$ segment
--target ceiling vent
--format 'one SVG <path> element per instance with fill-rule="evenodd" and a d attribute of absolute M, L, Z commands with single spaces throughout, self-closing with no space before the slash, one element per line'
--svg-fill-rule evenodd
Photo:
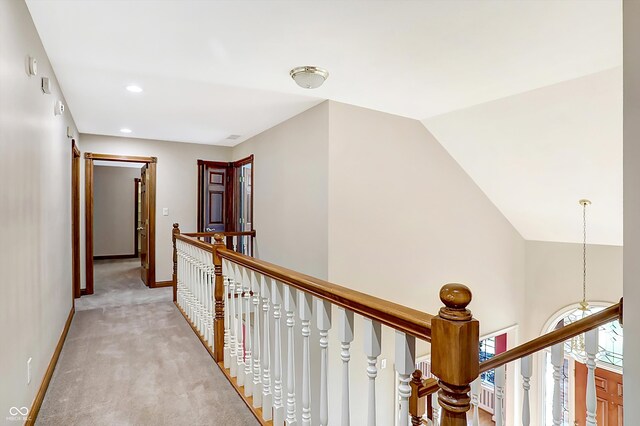
<path fill-rule="evenodd" d="M 236 140 L 240 138 L 241 136 L 242 135 L 237 135 L 233 134 L 231 135 L 230 135 L 225 139 L 230 140 Z"/>

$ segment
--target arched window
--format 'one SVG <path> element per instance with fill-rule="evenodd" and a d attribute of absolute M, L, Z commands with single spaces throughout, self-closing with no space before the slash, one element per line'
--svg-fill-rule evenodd
<path fill-rule="evenodd" d="M 561 398 L 563 402 L 564 414 L 564 425 L 572 425 L 574 416 L 573 407 L 574 391 L 575 387 L 573 369 L 576 362 L 585 363 L 584 352 L 584 334 L 573 340 L 565 342 L 565 360 L 562 377 L 561 392 Z M 617 320 L 604 325 L 599 328 L 599 349 L 596 359 L 597 366 L 609 370 L 622 374 L 623 360 L 623 334 L 621 326 Z M 586 316 L 592 315 L 612 305 L 612 303 L 602 302 L 589 302 L 589 311 L 583 312 L 577 304 L 568 307 L 556 313 L 547 323 L 542 333 L 548 333 L 561 326 L 570 324 L 579 320 Z M 544 390 L 543 418 L 546 424 L 551 424 L 551 412 L 553 393 L 552 365 L 550 359 L 550 350 L 546 350 L 543 358 L 544 384 Z"/>

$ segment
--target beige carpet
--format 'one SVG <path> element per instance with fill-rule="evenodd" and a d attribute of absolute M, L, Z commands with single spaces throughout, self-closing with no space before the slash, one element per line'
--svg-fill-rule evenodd
<path fill-rule="evenodd" d="M 172 300 L 172 288 L 168 287 L 151 289 L 145 286 L 140 278 L 140 259 L 124 259 L 120 260 L 94 260 L 94 294 L 76 299 L 76 311 L 82 310 L 114 307 L 128 304 L 151 303 Z"/>
<path fill-rule="evenodd" d="M 38 425 L 253 425 L 259 424 L 216 365 L 172 302 L 140 303 L 134 298 L 128 304 L 77 311 L 37 420 Z"/>

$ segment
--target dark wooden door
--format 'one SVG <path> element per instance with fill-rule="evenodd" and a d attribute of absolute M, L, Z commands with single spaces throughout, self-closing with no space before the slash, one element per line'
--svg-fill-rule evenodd
<path fill-rule="evenodd" d="M 144 165 L 141 170 L 140 190 L 141 206 L 140 243 L 141 278 L 145 285 L 149 286 L 149 262 L 148 255 L 149 241 L 148 237 L 149 225 L 149 194 L 147 190 L 149 180 L 148 165 Z"/>
<path fill-rule="evenodd" d="M 204 204 L 205 208 L 204 227 L 204 232 L 222 232 L 227 231 L 227 215 L 228 203 L 226 191 L 228 178 L 228 169 L 211 166 L 205 167 L 205 183 Z"/>
<path fill-rule="evenodd" d="M 595 373 L 596 396 L 597 402 L 597 410 L 596 417 L 598 426 L 623 426 L 623 384 L 622 375 L 600 368 L 596 368 Z M 575 366 L 575 392 L 576 426 L 584 426 L 586 423 L 586 398 L 587 366 L 576 361 Z"/>

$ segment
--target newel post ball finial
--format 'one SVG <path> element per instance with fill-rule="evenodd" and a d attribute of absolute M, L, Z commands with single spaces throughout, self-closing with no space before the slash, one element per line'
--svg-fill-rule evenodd
<path fill-rule="evenodd" d="M 472 299 L 472 292 L 468 287 L 462 284 L 455 283 L 451 283 L 443 286 L 440 291 L 439 295 L 442 302 L 445 306 L 440 309 L 439 315 L 443 318 L 455 321 L 467 321 L 472 318 L 472 314 L 467 308 Z"/>
<path fill-rule="evenodd" d="M 218 233 L 217 232 L 214 236 L 215 244 L 223 244 L 223 235 Z"/>

